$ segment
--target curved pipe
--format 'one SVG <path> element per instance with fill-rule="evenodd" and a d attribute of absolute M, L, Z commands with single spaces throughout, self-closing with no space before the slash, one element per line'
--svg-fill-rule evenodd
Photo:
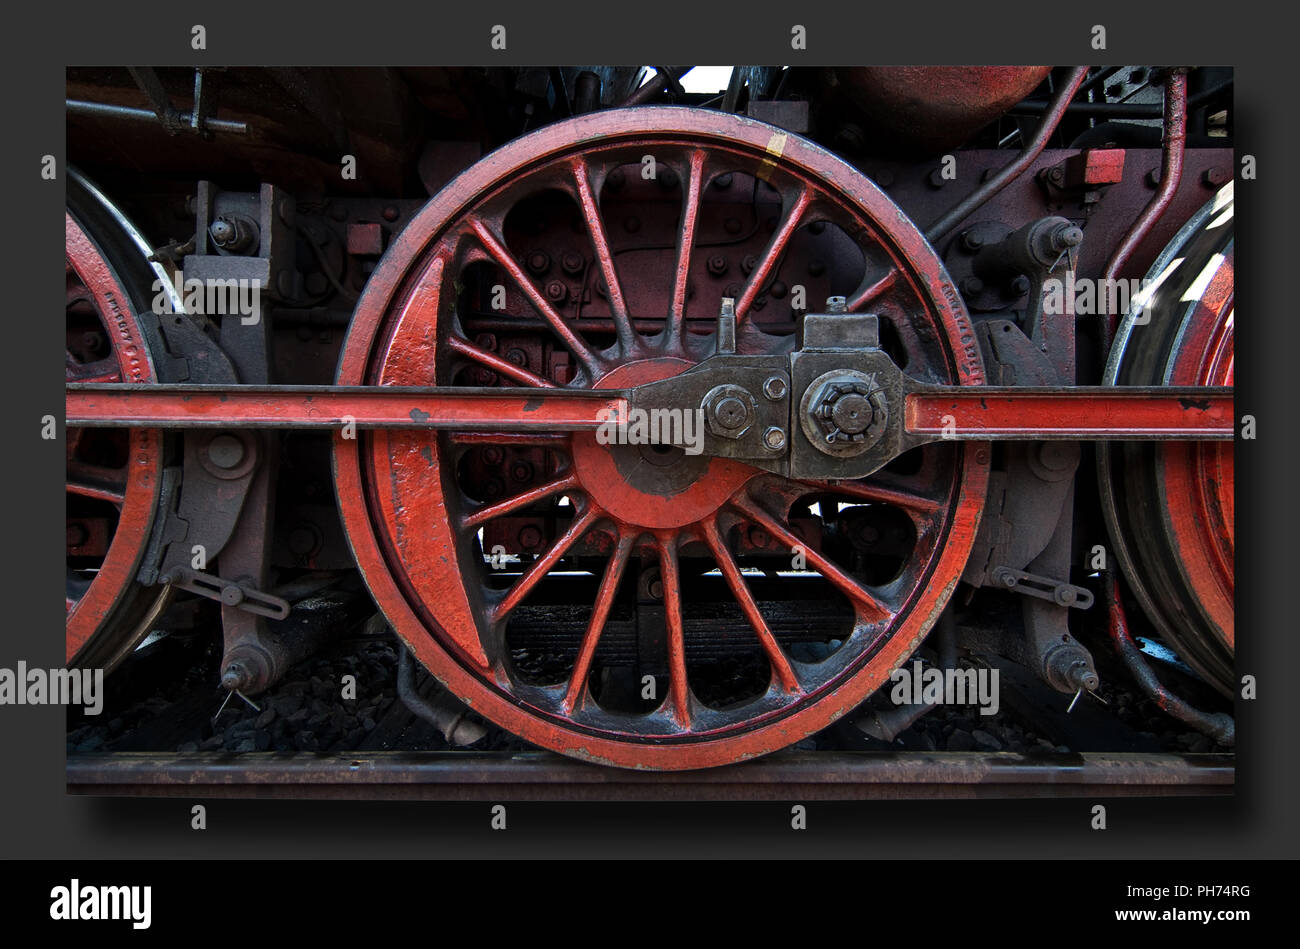
<path fill-rule="evenodd" d="M 1108 576 L 1105 583 L 1108 611 L 1109 634 L 1120 657 L 1146 695 L 1171 716 L 1210 736 L 1223 745 L 1233 745 L 1235 740 L 1235 722 L 1232 716 L 1222 713 L 1206 713 L 1195 708 L 1168 690 L 1159 680 L 1130 634 L 1124 610 L 1120 600 L 1117 581 L 1113 576 Z"/>
<path fill-rule="evenodd" d="M 427 701 L 418 694 L 415 685 L 414 668 L 410 653 L 404 644 L 399 644 L 399 664 L 397 680 L 397 695 L 412 713 L 433 725 L 452 747 L 463 747 L 471 745 L 483 738 L 487 731 L 484 727 L 466 717 L 467 709 L 444 694 L 432 702 Z"/>
<path fill-rule="evenodd" d="M 1102 286 L 1110 287 L 1122 271 L 1133 253 L 1158 222 L 1172 201 L 1182 176 L 1186 131 L 1187 99 L 1187 70 L 1180 67 L 1172 70 L 1166 79 L 1164 90 L 1164 131 L 1162 151 L 1162 174 L 1156 194 L 1132 225 L 1112 254 L 1105 269 Z M 1108 312 L 1101 322 L 1103 333 L 1101 352 L 1104 356 L 1109 350 L 1120 314 Z"/>
<path fill-rule="evenodd" d="M 936 244 L 949 234 L 962 221 L 1023 173 L 1037 159 L 1055 130 L 1076 92 L 1087 76 L 1089 66 L 1075 68 L 1055 95 L 1032 140 L 1016 158 L 930 226 L 924 235 L 931 244 Z"/>
<path fill-rule="evenodd" d="M 886 742 L 891 742 L 937 705 L 928 703 L 899 705 L 889 709 L 872 710 L 855 720 L 853 724 L 867 735 Z M 958 656 L 955 618 L 951 605 L 943 611 L 937 624 L 938 646 L 938 669 L 956 669 Z"/>

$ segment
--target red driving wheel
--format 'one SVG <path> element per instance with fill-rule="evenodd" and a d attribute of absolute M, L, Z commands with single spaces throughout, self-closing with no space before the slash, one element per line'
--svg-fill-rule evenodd
<path fill-rule="evenodd" d="M 864 480 L 825 482 L 787 480 L 733 460 L 688 455 L 671 446 L 603 445 L 595 434 L 378 432 L 334 439 L 336 485 L 346 529 L 364 579 L 392 626 L 424 665 L 475 711 L 528 741 L 582 759 L 633 768 L 688 769 L 740 761 L 796 743 L 860 704 L 915 650 L 951 596 L 968 556 L 984 500 L 990 453 L 980 444 L 934 444 L 913 451 Z M 580 116 L 517 139 L 472 167 L 434 198 L 398 237 L 366 286 L 341 357 L 338 384 L 626 387 L 679 374 L 716 352 L 715 324 L 722 296 L 736 297 L 737 353 L 789 353 L 803 312 L 821 309 L 813 288 L 845 294 L 851 311 L 879 314 L 883 345 L 910 376 L 936 383 L 982 385 L 982 363 L 965 310 L 934 252 L 893 203 L 859 172 L 806 140 L 742 117 L 694 109 L 646 107 Z M 795 273 L 809 282 L 806 304 L 794 300 Z M 637 189 L 650 189 L 656 201 L 636 205 Z M 620 669 L 635 667 L 630 693 Z M 655 208 L 670 212 L 656 232 Z"/>
<path fill-rule="evenodd" d="M 131 636 L 139 620 L 159 601 L 159 592 L 141 587 L 135 577 L 152 526 L 158 498 L 163 436 L 158 430 L 70 429 L 66 433 L 67 472 L 66 491 L 67 504 L 66 653 L 68 663 L 109 666 L 122 654 L 122 636 Z M 69 212 L 65 215 L 67 292 L 65 373 L 67 382 L 142 383 L 156 381 L 148 347 L 136 315 L 135 303 L 115 269 L 88 230 Z"/>

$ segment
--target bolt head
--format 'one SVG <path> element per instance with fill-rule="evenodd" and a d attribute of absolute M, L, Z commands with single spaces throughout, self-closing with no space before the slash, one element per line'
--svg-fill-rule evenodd
<path fill-rule="evenodd" d="M 767 378 L 763 385 L 763 390 L 764 394 L 769 400 L 778 401 L 786 395 L 788 391 L 788 385 L 783 377 L 777 376 Z"/>
<path fill-rule="evenodd" d="M 774 451 L 778 451 L 784 448 L 786 443 L 786 437 L 785 433 L 781 428 L 773 426 L 766 429 L 763 435 L 764 444 L 770 449 Z"/>

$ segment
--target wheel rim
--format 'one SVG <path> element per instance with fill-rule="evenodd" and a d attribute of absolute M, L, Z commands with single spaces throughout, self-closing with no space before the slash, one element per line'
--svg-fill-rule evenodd
<path fill-rule="evenodd" d="M 115 650 L 110 642 L 136 592 L 135 575 L 151 528 L 158 496 L 162 437 L 159 431 L 138 429 L 124 431 L 69 429 L 67 433 L 67 482 L 68 563 L 66 585 L 66 661 L 85 662 L 89 653 L 108 658 Z M 64 364 L 67 382 L 153 382 L 155 377 L 146 342 L 132 307 L 131 298 L 94 241 L 70 213 L 65 215 L 68 345 Z"/>
<path fill-rule="evenodd" d="M 1226 695 L 1232 691 L 1234 649 L 1234 448 L 1231 442 L 1173 443 L 1100 446 L 1103 504 L 1121 568 L 1149 618 L 1188 662 Z M 1234 375 L 1234 257 L 1232 188 L 1228 186 L 1194 215 L 1155 262 L 1145 282 L 1157 288 L 1143 306 L 1134 309 L 1121 326 L 1107 368 L 1106 383 L 1124 385 L 1232 386 Z"/>
<path fill-rule="evenodd" d="M 915 649 L 946 603 L 965 563 L 983 502 L 989 456 L 986 445 L 927 445 L 901 466 L 853 483 L 792 482 L 724 459 L 668 459 L 662 473 L 639 482 L 629 471 L 655 466 L 631 446 L 598 446 L 593 435 L 503 436 L 393 431 L 334 441 L 340 510 L 361 571 L 389 621 L 425 666 L 477 711 L 530 741 L 566 754 L 628 767 L 674 769 L 710 766 L 748 758 L 797 742 L 859 704 Z M 849 309 L 881 313 L 911 374 L 943 384 L 981 384 L 982 366 L 966 314 L 934 253 L 893 204 L 861 175 L 818 147 L 755 121 L 689 109 L 642 108 L 580 117 L 515 141 L 465 173 L 431 202 L 393 244 L 362 296 L 340 363 L 339 384 L 443 385 L 488 377 L 507 385 L 621 387 L 675 374 L 712 354 L 715 340 L 702 327 L 726 290 L 702 258 L 712 209 L 702 197 L 721 175 L 750 181 L 780 208 L 736 298 L 739 353 L 787 353 L 793 344 L 774 303 L 782 266 L 804 230 L 826 221 L 860 248 L 863 266 Z M 787 555 L 798 544 L 821 585 L 849 605 L 851 614 L 833 649 L 808 661 L 778 640 L 743 570 L 745 549 L 760 535 Z M 640 166 L 645 153 L 676 177 L 681 197 L 669 272 L 656 280 L 618 259 L 605 208 L 616 169 Z M 611 707 L 606 688 L 593 679 L 616 604 L 634 596 L 657 568 L 663 632 L 663 686 L 645 708 Z M 709 623 L 683 611 L 683 590 L 727 593 L 768 665 L 768 687 L 741 702 L 701 700 L 691 674 Z M 582 288 L 569 306 L 514 244 L 510 213 L 545 191 L 568 196 L 588 249 L 584 264 L 605 286 L 584 325 Z M 557 566 L 587 563 L 592 606 L 565 671 L 540 680 L 523 673 L 510 636 L 522 604 L 559 579 Z M 491 267 L 568 357 L 541 361 L 503 358 L 472 333 L 472 311 L 458 297 L 475 265 Z M 801 531 L 813 503 L 877 536 L 905 522 L 912 536 L 897 575 L 879 584 L 861 579 L 868 554 L 843 565 L 827 552 L 825 533 L 808 540 Z M 494 522 L 547 505 L 556 527 L 508 585 L 494 584 L 483 557 Z M 523 459 L 533 470 L 508 497 L 472 475 L 479 451 L 496 450 L 512 472 Z"/>

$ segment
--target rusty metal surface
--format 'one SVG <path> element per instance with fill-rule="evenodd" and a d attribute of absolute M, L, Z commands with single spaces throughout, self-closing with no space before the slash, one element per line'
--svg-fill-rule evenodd
<path fill-rule="evenodd" d="M 1050 66 L 879 66 L 836 70 L 849 95 L 863 108 L 870 120 L 901 147 L 932 155 L 966 142 L 972 135 L 1029 94 L 1049 75 Z"/>
<path fill-rule="evenodd" d="M 1232 794 L 1235 769 L 1232 755 L 1094 754 L 1027 756 L 1011 753 L 835 753 L 784 751 L 753 762 L 671 774 L 603 768 L 548 753 L 368 753 L 351 756 L 300 754 L 83 754 L 69 757 L 67 771 L 69 793 L 112 796 L 255 797 L 422 800 L 589 800 L 593 801 L 840 800 L 939 798 L 1108 797 Z"/>

